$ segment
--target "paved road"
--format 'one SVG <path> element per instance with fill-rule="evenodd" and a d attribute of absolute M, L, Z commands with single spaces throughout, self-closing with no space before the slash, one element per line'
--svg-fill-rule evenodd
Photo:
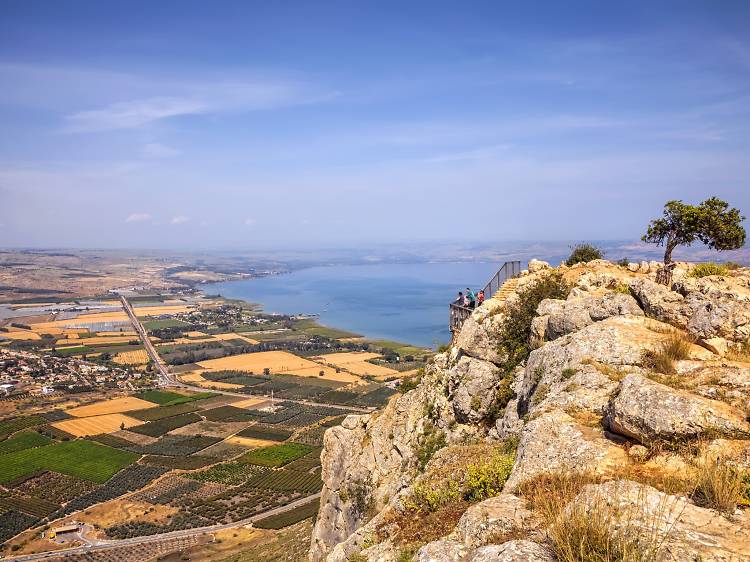
<path fill-rule="evenodd" d="M 161 358 L 150 340 L 146 331 L 126 297 L 121 295 L 120 297 L 124 308 L 130 319 L 132 324 L 139 336 L 147 353 L 158 370 L 162 386 L 171 386 L 177 383 L 169 373 L 166 363 Z"/>
<path fill-rule="evenodd" d="M 21 562 L 46 559 L 87 552 L 106 550 L 126 546 L 132 546 L 164 540 L 191 536 L 244 526 L 267 517 L 285 512 L 299 506 L 304 505 L 319 498 L 321 493 L 302 498 L 284 506 L 279 507 L 237 522 L 183 530 L 147 536 L 137 537 L 127 539 L 106 541 L 98 541 L 94 544 L 62 550 L 4 558 L 3 560 Z"/>

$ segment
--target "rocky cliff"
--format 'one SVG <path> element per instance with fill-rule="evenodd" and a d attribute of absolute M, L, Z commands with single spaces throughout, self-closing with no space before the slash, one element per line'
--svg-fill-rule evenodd
<path fill-rule="evenodd" d="M 691 264 L 678 264 L 670 288 L 655 283 L 657 264 L 641 263 L 623 267 L 601 260 L 558 269 L 535 260 L 502 296 L 490 299 L 471 315 L 449 350 L 436 356 L 413 389 L 394 398 L 382 412 L 347 418 L 341 426 L 327 430 L 322 456 L 324 485 L 309 560 L 427 561 L 598 560 L 750 560 L 750 371 L 750 269 L 740 267 L 722 276 L 696 277 Z"/>

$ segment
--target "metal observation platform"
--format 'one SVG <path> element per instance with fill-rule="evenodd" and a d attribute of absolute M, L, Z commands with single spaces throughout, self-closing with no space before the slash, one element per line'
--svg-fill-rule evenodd
<path fill-rule="evenodd" d="M 486 298 L 492 298 L 497 292 L 507 280 L 519 275 L 521 271 L 521 261 L 510 261 L 504 263 L 496 273 L 485 286 L 483 290 Z M 449 304 L 449 327 L 454 337 L 461 328 L 465 320 L 470 316 L 474 309 L 454 303 Z"/>

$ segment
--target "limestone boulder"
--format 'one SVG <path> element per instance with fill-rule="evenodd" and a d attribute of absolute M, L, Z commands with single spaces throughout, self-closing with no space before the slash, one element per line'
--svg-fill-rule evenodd
<path fill-rule="evenodd" d="M 562 336 L 579 330 L 587 326 L 614 316 L 632 315 L 643 316 L 644 314 L 633 297 L 625 294 L 609 292 L 603 295 L 595 295 L 565 300 L 546 299 L 540 303 L 532 327 L 532 342 L 538 347 L 542 342 L 554 340 Z"/>
<path fill-rule="evenodd" d="M 630 290 L 642 309 L 648 315 L 659 320 L 685 329 L 692 315 L 692 310 L 689 304 L 685 302 L 685 297 L 681 294 L 670 289 L 647 278 L 640 278 L 631 282 L 629 286 Z"/>
<path fill-rule="evenodd" d="M 648 486 L 627 480 L 622 480 L 587 486 L 566 509 L 574 509 L 578 506 L 601 513 L 603 509 L 609 509 L 614 515 L 613 531 L 622 533 L 630 537 L 639 536 L 648 541 L 650 546 L 657 549 L 657 560 L 686 562 L 699 560 L 705 562 L 726 562 L 750 560 L 750 523 L 744 513 L 730 520 L 714 510 L 702 508 L 692 504 L 685 497 L 668 495 Z"/>
<path fill-rule="evenodd" d="M 564 412 L 558 410 L 545 413 L 526 424 L 522 432 L 518 447 L 516 461 L 504 489 L 505 493 L 511 493 L 517 489 L 519 485 L 539 475 L 551 472 L 571 470 L 605 473 L 613 467 L 627 462 L 627 455 L 622 448 L 605 439 L 601 431 L 578 424 L 573 418 Z"/>
<path fill-rule="evenodd" d="M 500 351 L 500 342 L 502 325 L 505 317 L 502 312 L 506 303 L 499 303 L 494 299 L 489 299 L 474 312 L 464 323 L 455 341 L 454 349 L 472 357 L 499 364 L 505 361 L 505 357 Z"/>
<path fill-rule="evenodd" d="M 512 540 L 499 545 L 486 546 L 478 549 L 468 558 L 468 562 L 554 562 L 556 558 L 549 549 L 542 545 L 528 540 Z"/>
<path fill-rule="evenodd" d="M 537 527 L 537 522 L 531 512 L 527 509 L 525 500 L 510 494 L 502 494 L 471 506 L 462 516 L 450 538 L 458 541 L 470 547 L 475 548 L 492 543 L 494 539 L 509 533 L 523 530 L 530 532 Z"/>
<path fill-rule="evenodd" d="M 462 543 L 452 540 L 438 540 L 427 544 L 420 548 L 415 558 L 416 562 L 462 562 L 468 553 L 469 549 Z"/>
<path fill-rule="evenodd" d="M 722 402 L 707 399 L 685 391 L 672 388 L 648 379 L 638 374 L 630 374 L 622 380 L 619 390 L 608 406 L 605 418 L 606 425 L 615 433 L 632 437 L 642 442 L 648 442 L 659 439 L 666 440 L 674 440 L 694 438 L 703 435 L 728 435 L 739 436 L 750 435 L 750 425 L 745 419 L 743 413 Z"/>
<path fill-rule="evenodd" d="M 490 409 L 496 400 L 497 386 L 501 379 L 498 368 L 492 363 L 464 355 L 448 373 L 452 402 L 456 419 L 462 423 L 476 423 L 486 418 Z"/>

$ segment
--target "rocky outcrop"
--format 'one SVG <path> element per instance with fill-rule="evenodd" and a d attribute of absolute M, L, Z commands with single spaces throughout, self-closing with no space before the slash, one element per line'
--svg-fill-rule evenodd
<path fill-rule="evenodd" d="M 529 332 L 529 351 L 521 363 L 509 365 L 501 350 L 507 319 L 527 290 L 553 271 L 548 264 L 536 261 L 497 298 L 490 299 L 470 316 L 448 351 L 435 356 L 416 389 L 393 398 L 383 411 L 363 416 L 349 416 L 341 426 L 327 430 L 324 441 L 321 506 L 310 547 L 310 561 L 345 562 L 357 556 L 372 562 L 396 562 L 414 554 L 411 561 L 555 561 L 548 518 L 524 496 L 555 475 L 583 474 L 601 484 L 588 486 L 569 506 L 603 504 L 633 517 L 612 519 L 615 525 L 633 525 L 646 533 L 654 524 L 662 544 L 657 560 L 750 560 L 745 538 L 749 536 L 747 510 L 728 515 L 695 504 L 688 495 L 676 496 L 647 485 L 623 480 L 623 474 L 657 485 L 696 478 L 703 459 L 721 459 L 735 470 L 750 470 L 750 357 L 743 353 L 742 343 L 750 340 L 750 270 L 742 269 L 723 277 L 691 278 L 689 264 L 677 264 L 671 288 L 653 282 L 662 264 L 645 262 L 621 268 L 604 260 L 555 269 L 571 290 L 567 298 L 539 301 Z M 458 484 L 464 485 L 469 471 L 512 445 L 516 447 L 505 466 L 503 491 L 493 488 L 493 496 L 468 506 Z M 696 341 L 666 375 L 653 370 L 648 359 L 679 335 Z M 420 529 L 418 545 L 403 539 L 405 521 L 429 521 L 431 515 L 455 524 Z M 448 518 L 415 509 L 417 495 L 437 504 L 454 501 Z M 692 441 L 695 446 L 676 449 L 671 444 Z"/>
<path fill-rule="evenodd" d="M 533 513 L 527 509 L 525 500 L 510 494 L 502 494 L 471 506 L 462 516 L 450 538 L 454 539 L 471 548 L 476 548 L 491 543 L 493 539 L 522 531 L 529 533 L 540 525 Z"/>
<path fill-rule="evenodd" d="M 587 486 L 567 509 L 580 505 L 599 512 L 607 508 L 620 516 L 614 519 L 613 531 L 627 533 L 629 537 L 640 536 L 646 541 L 642 548 L 658 549 L 665 554 L 659 558 L 663 560 L 721 562 L 750 560 L 750 519 L 743 514 L 730 520 L 713 510 L 698 507 L 684 497 L 665 494 L 649 486 L 626 480 Z"/>
<path fill-rule="evenodd" d="M 630 374 L 623 380 L 616 395 L 609 404 L 606 415 L 606 423 L 613 432 L 632 437 L 642 442 L 651 442 L 659 439 L 666 440 L 684 440 L 704 435 L 743 436 L 750 437 L 750 425 L 745 419 L 745 415 L 722 402 L 707 399 L 654 382 L 636 374 Z"/>
<path fill-rule="evenodd" d="M 545 299 L 537 309 L 537 316 L 532 323 L 531 341 L 534 347 L 538 347 L 545 341 L 550 341 L 570 333 L 578 331 L 587 326 L 614 316 L 630 315 L 643 316 L 644 314 L 632 296 L 620 293 L 609 293 L 602 295 L 587 296 L 565 300 Z"/>
<path fill-rule="evenodd" d="M 457 364 L 449 371 L 448 376 L 452 386 L 452 402 L 456 419 L 463 423 L 478 423 L 486 417 L 496 399 L 496 393 L 499 382 L 498 369 L 493 363 L 465 356 L 460 358 Z"/>
<path fill-rule="evenodd" d="M 553 411 L 542 415 L 525 426 L 519 443 L 516 462 L 505 487 L 507 491 L 514 491 L 519 485 L 540 475 L 558 471 L 605 472 L 613 466 L 621 465 L 626 459 L 626 455 L 622 448 L 604 438 L 602 432 L 576 423 L 573 418 L 561 411 Z"/>

